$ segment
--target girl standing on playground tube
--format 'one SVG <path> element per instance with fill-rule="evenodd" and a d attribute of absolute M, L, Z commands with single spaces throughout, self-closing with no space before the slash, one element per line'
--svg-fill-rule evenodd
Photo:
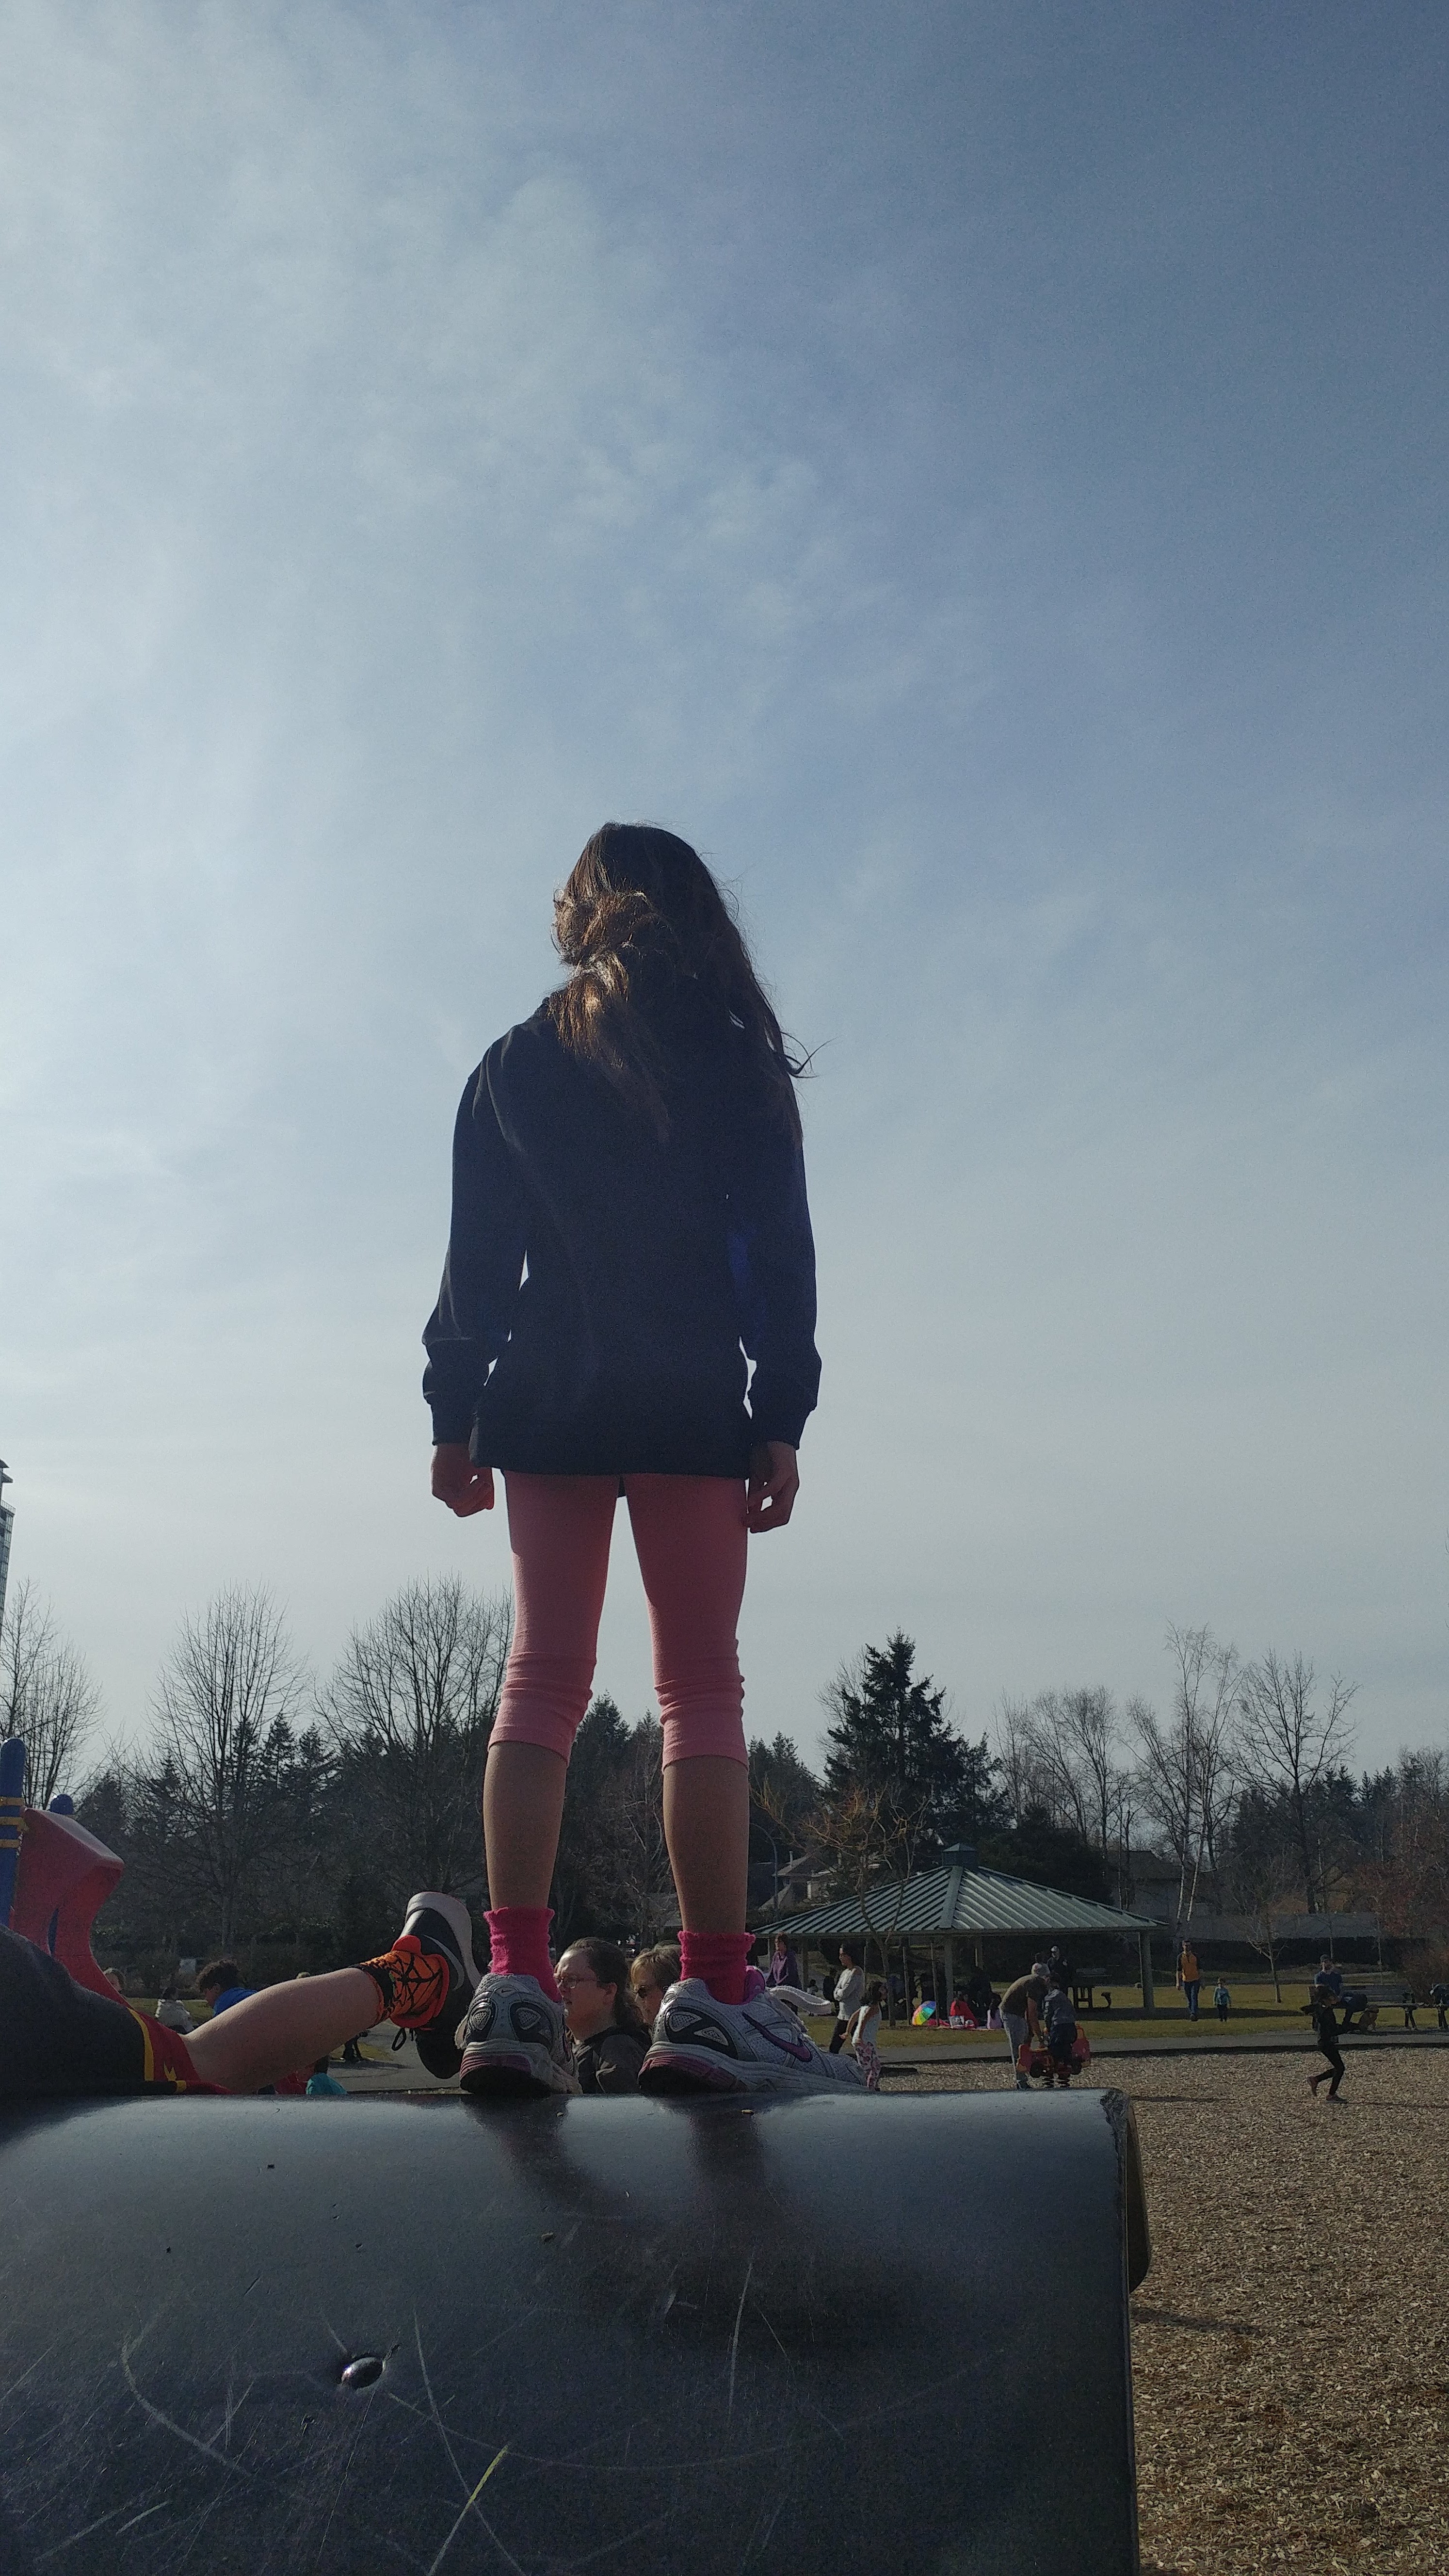
<path fill-rule="evenodd" d="M 452 1227 L 439 1301 L 425 1332 L 435 1495 L 460 1517 L 493 1507 L 495 1469 L 503 1476 L 517 1601 L 514 1633 L 482 1796 L 492 1961 L 457 2032 L 464 2089 L 486 2097 L 576 2090 L 549 1952 L 549 1900 L 570 1748 L 590 1697 L 616 1501 L 625 1496 L 648 1603 L 664 1745 L 663 1816 L 682 1919 L 680 1979 L 661 2005 L 639 2083 L 655 2091 L 817 2090 L 858 2082 L 855 2070 L 816 2051 L 788 2007 L 746 1992 L 749 1795 L 736 1632 L 750 1538 L 784 1528 L 798 1494 L 797 1445 L 818 1391 L 814 1265 L 793 1065 L 734 918 L 696 851 L 665 830 L 609 823 L 591 838 L 555 903 L 554 934 L 568 980 L 490 1050 L 465 1088 L 455 1127 Z"/>

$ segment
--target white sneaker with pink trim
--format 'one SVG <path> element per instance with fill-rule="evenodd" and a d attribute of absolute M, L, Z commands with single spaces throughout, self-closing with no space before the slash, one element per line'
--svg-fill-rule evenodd
<path fill-rule="evenodd" d="M 656 2018 L 652 2043 L 639 2073 L 640 2091 L 651 2093 L 795 2095 L 820 2092 L 865 2092 L 864 2078 L 852 2058 L 824 2053 L 809 2039 L 795 2013 L 769 1993 L 752 1996 L 738 2007 L 719 2003 L 702 1980 L 690 1979 L 669 1987 Z"/>

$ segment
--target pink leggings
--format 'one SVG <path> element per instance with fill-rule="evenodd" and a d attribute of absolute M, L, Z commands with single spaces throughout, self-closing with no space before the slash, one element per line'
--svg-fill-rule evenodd
<path fill-rule="evenodd" d="M 725 1478 L 631 1473 L 622 1479 L 649 1608 L 655 1681 L 664 1734 L 664 1765 L 702 1754 L 746 1762 L 736 1628 L 746 1572 L 747 1536 L 744 1483 Z M 515 1632 L 491 1743 L 521 1741 L 546 1746 L 567 1759 L 591 1692 L 619 1477 L 506 1473 L 505 1482 L 516 1596 Z"/>

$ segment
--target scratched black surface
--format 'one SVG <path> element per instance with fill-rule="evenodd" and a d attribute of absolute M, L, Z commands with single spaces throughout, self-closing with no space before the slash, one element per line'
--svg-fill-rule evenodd
<path fill-rule="evenodd" d="M 150 2100 L 38 2106 L 0 2121 L 5 2286 L 0 2321 L 0 2554 L 7 2576 L 54 2568 L 63 2576 L 333 2576 L 513 2571 L 513 2576 L 775 2576 L 925 2576 L 1129 2576 L 1136 2565 L 1119 2144 L 1099 2094 L 1028 2098 L 1015 2093 L 733 2105 L 595 2100 L 482 2109 L 458 2098 L 327 2101 Z"/>

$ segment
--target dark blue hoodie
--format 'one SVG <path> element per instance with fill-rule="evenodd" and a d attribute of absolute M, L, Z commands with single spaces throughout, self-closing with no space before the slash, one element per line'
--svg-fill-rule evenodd
<path fill-rule="evenodd" d="M 538 1473 L 665 1473 L 743 1477 L 752 1446 L 770 1438 L 797 1444 L 818 1392 L 814 1256 L 801 1151 L 735 1023 L 685 1000 L 658 1031 L 669 1065 L 666 1140 L 596 1072 L 564 1047 L 545 1008 L 494 1044 L 465 1088 L 455 1127 L 452 1225 L 440 1296 L 423 1334 L 430 1361 L 423 1381 L 437 1442 L 470 1441 L 475 1463 Z"/>

